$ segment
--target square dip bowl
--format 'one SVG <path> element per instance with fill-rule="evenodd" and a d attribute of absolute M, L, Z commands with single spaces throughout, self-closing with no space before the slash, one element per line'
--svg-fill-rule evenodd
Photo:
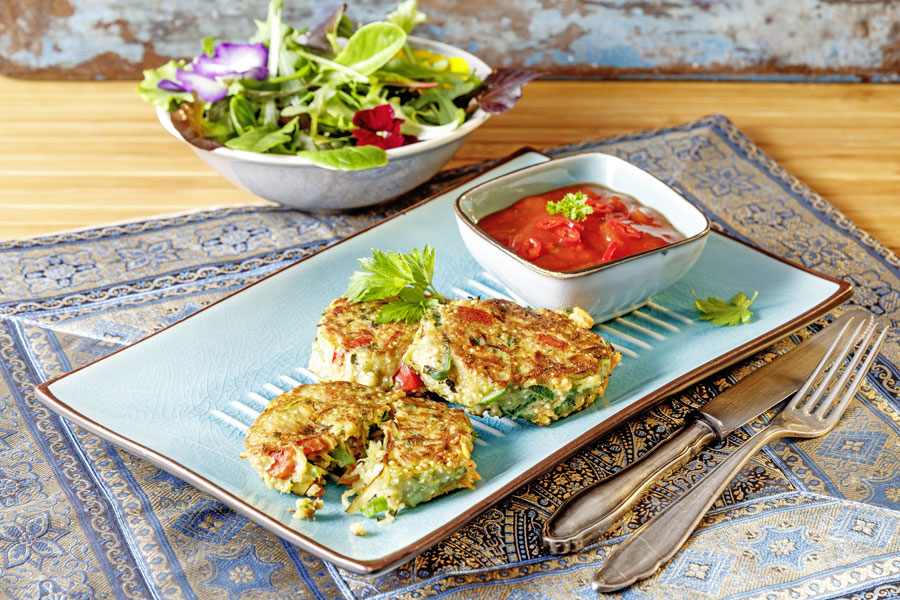
<path fill-rule="evenodd" d="M 672 285 L 688 272 L 703 251 L 710 229 L 710 221 L 699 208 L 653 175 L 617 157 L 601 153 L 586 153 L 548 161 L 521 169 L 474 187 L 457 199 L 454 206 L 459 232 L 468 250 L 479 264 L 505 285 L 522 301 L 535 308 L 564 309 L 583 308 L 599 323 L 629 312 L 645 304 L 651 296 Z M 565 186 L 578 184 L 599 184 L 613 191 L 632 196 L 641 204 L 661 213 L 685 238 L 653 249 L 574 271 L 553 271 L 535 265 L 494 239 L 479 227 L 479 221 L 488 215 L 506 208 L 523 198 Z"/>

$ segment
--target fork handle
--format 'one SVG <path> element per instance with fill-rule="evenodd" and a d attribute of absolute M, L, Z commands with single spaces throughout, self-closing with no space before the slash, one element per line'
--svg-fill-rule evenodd
<path fill-rule="evenodd" d="M 593 541 L 612 526 L 622 520 L 647 490 L 667 472 L 685 464 L 705 446 L 717 438 L 714 428 L 702 418 L 698 418 L 635 464 L 573 495 L 546 521 L 542 530 L 542 541 L 549 550 L 557 554 L 577 551 Z"/>
<path fill-rule="evenodd" d="M 666 561 L 673 556 L 689 537 L 708 510 L 729 483 L 754 454 L 771 441 L 788 432 L 784 427 L 770 425 L 737 449 L 703 479 L 663 511 L 638 528 L 615 550 L 608 556 L 606 561 L 595 573 L 592 584 L 595 591 L 602 592 L 615 591 L 651 575 Z"/>

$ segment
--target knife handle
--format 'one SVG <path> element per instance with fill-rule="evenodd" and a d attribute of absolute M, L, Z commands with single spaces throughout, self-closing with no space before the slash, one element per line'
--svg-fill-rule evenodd
<path fill-rule="evenodd" d="M 592 585 L 596 592 L 609 592 L 623 588 L 651 575 L 666 561 L 676 553 L 690 536 L 710 507 L 753 455 L 772 440 L 784 435 L 787 430 L 783 427 L 771 425 L 737 449 L 703 479 L 660 513 L 629 534 L 628 538 L 608 556 L 606 561 L 594 575 Z"/>
<path fill-rule="evenodd" d="M 705 446 L 719 437 L 716 428 L 703 418 L 698 418 L 670 439 L 660 444 L 637 462 L 568 498 L 545 523 L 542 532 L 543 545 L 555 554 L 577 551 L 596 539 L 612 526 L 624 518 L 645 492 L 666 473 L 685 464 Z"/>

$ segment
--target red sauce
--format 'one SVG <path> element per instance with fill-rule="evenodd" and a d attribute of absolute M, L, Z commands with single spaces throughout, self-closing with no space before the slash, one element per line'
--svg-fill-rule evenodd
<path fill-rule="evenodd" d="M 554 189 L 535 196 L 526 197 L 507 208 L 482 218 L 478 224 L 486 233 L 527 260 L 545 269 L 557 271 L 575 271 L 662 246 L 685 238 L 658 212 L 642 205 L 632 197 L 595 184 L 578 184 Z M 575 223 L 560 214 L 549 214 L 546 209 L 548 201 L 559 202 L 567 193 L 584 192 L 588 198 L 586 204 L 594 209 L 593 213 Z"/>

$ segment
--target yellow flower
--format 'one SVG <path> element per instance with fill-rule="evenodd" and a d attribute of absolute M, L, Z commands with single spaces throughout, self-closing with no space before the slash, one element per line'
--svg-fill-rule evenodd
<path fill-rule="evenodd" d="M 447 57 L 422 49 L 413 50 L 413 56 L 418 59 L 428 62 L 430 66 L 438 70 L 449 70 L 453 73 L 460 74 L 465 74 L 470 72 L 469 67 L 465 60 L 459 57 Z"/>

